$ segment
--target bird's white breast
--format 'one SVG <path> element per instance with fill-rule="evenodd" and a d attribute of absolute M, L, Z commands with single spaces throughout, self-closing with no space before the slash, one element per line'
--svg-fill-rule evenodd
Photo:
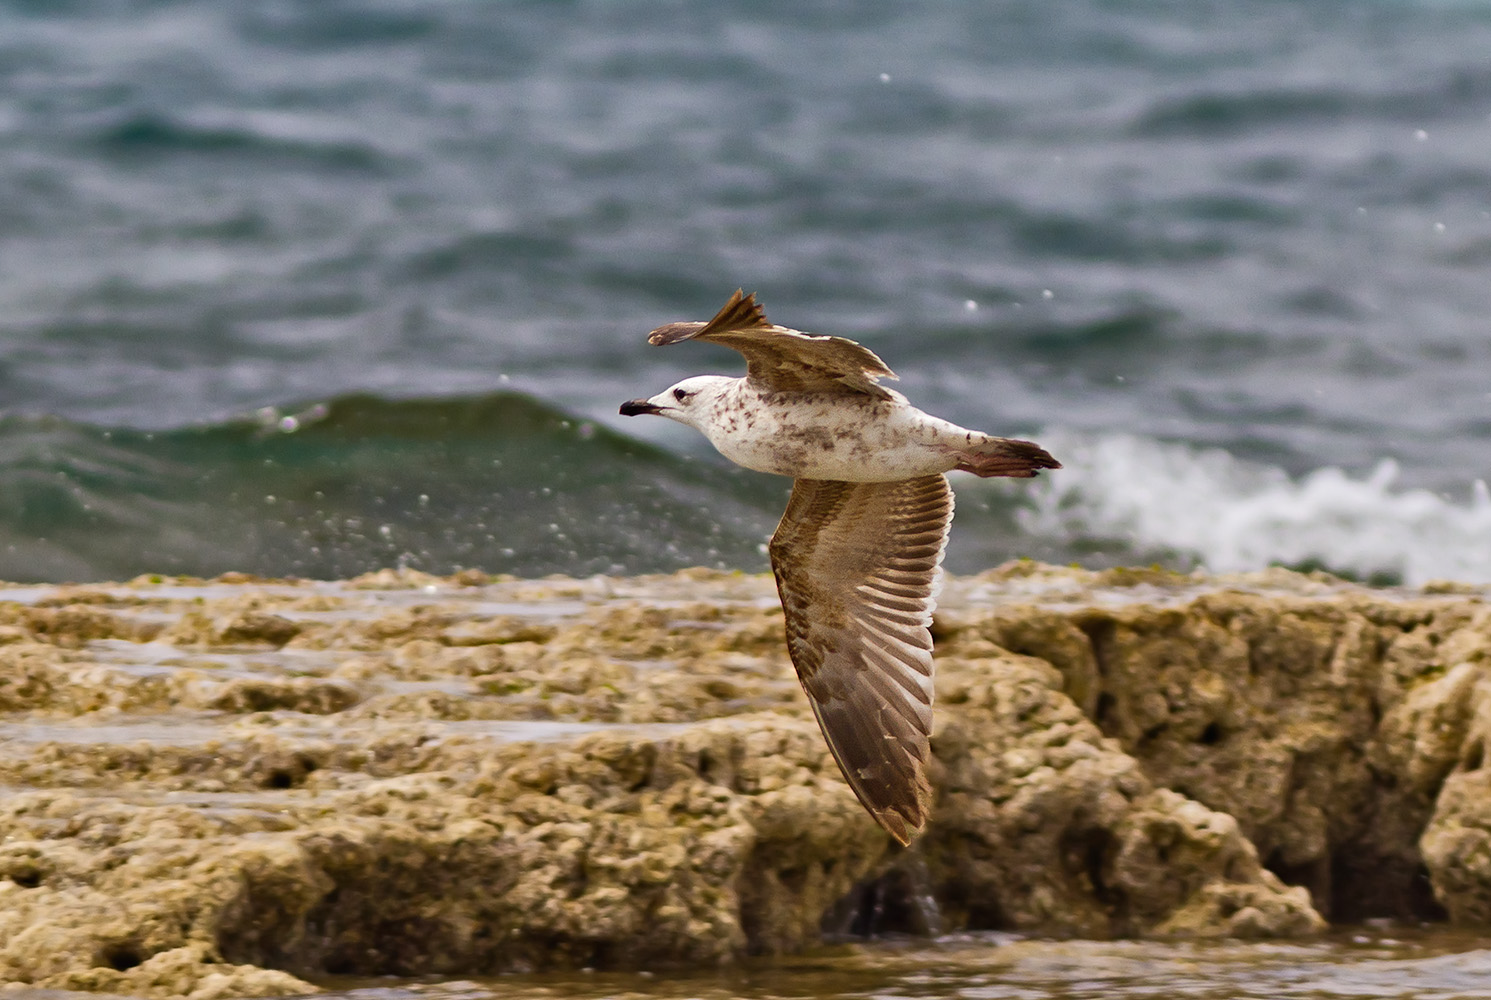
<path fill-rule="evenodd" d="M 753 470 L 801 478 L 865 482 L 892 481 L 948 471 L 957 464 L 950 451 L 967 436 L 983 437 L 916 409 L 896 393 L 888 401 L 866 395 L 759 393 L 742 381 L 715 400 L 700 428 L 724 457 Z"/>

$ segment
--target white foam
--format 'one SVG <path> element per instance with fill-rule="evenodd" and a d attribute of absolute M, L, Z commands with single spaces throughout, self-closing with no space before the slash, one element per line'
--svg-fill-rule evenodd
<path fill-rule="evenodd" d="M 1064 470 L 1042 477 L 1027 493 L 1031 505 L 1018 513 L 1022 527 L 1033 534 L 1070 540 L 1095 537 L 1124 539 L 1140 551 L 1169 550 L 1194 555 L 1203 567 L 1223 573 L 1313 562 L 1366 577 L 1387 572 L 1410 586 L 1441 578 L 1473 583 L 1491 582 L 1491 494 L 1484 480 L 1475 481 L 1469 502 L 1457 503 L 1423 489 L 1394 489 L 1399 466 L 1385 459 L 1365 478 L 1353 478 L 1338 467 L 1321 468 L 1296 481 L 1280 469 L 1242 461 L 1219 449 L 1204 450 L 1127 435 L 1082 436 L 1056 431 L 1037 438 L 1064 462 Z"/>

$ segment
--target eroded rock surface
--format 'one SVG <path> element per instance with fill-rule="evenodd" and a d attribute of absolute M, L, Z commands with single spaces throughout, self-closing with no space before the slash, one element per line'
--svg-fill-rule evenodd
<path fill-rule="evenodd" d="M 1491 920 L 1491 793 L 1483 757 L 1491 731 L 1491 617 L 1479 593 L 1386 592 L 1281 572 L 1217 580 L 1129 570 L 1096 574 L 1024 563 L 948 583 L 938 624 L 937 809 L 926 835 L 903 853 L 863 813 L 826 752 L 786 656 L 771 580 L 698 571 L 656 578 L 526 581 L 384 572 L 344 583 L 140 580 L 125 584 L 0 590 L 0 981 L 128 994 L 208 998 L 309 992 L 323 973 L 464 975 L 546 967 L 699 965 L 803 948 L 830 928 L 914 929 L 1002 928 L 1062 935 L 1300 936 L 1335 920 L 1387 914 Z"/>

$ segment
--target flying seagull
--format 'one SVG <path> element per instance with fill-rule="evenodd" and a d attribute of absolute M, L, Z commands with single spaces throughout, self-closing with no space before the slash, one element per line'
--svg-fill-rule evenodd
<path fill-rule="evenodd" d="M 670 323 L 651 332 L 648 343 L 663 346 L 695 339 L 725 345 L 743 354 L 748 366 L 744 379 L 708 374 L 688 378 L 655 396 L 621 404 L 621 415 L 657 414 L 699 429 L 724 456 L 746 468 L 795 478 L 788 505 L 768 548 L 785 616 L 787 649 L 833 756 L 865 809 L 904 845 L 926 823 L 932 799 L 927 770 L 933 701 L 931 623 L 954 500 L 944 473 L 956 469 L 984 476 L 1027 478 L 1061 465 L 1034 442 L 988 436 L 927 414 L 878 381 L 897 377 L 872 351 L 846 338 L 813 335 L 774 325 L 752 295 L 736 292 L 711 321 Z"/>

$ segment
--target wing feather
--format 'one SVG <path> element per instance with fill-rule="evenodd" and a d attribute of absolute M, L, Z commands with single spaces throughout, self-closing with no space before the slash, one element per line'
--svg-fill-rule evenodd
<path fill-rule="evenodd" d="M 925 824 L 932 792 L 926 772 L 932 717 L 932 643 L 929 628 L 940 580 L 940 568 L 954 501 L 944 475 L 935 475 L 893 482 L 859 483 L 799 479 L 769 548 L 785 614 L 788 649 L 833 756 L 862 804 L 886 830 L 904 844 Z"/>
<path fill-rule="evenodd" d="M 725 305 L 709 322 L 678 322 L 659 327 L 649 334 L 649 344 L 664 346 L 695 339 L 721 344 L 737 351 L 747 359 L 747 379 L 762 391 L 868 395 L 888 400 L 890 393 L 877 380 L 897 377 L 871 350 L 847 338 L 811 335 L 770 323 L 753 293 L 745 296 L 739 288 Z"/>

